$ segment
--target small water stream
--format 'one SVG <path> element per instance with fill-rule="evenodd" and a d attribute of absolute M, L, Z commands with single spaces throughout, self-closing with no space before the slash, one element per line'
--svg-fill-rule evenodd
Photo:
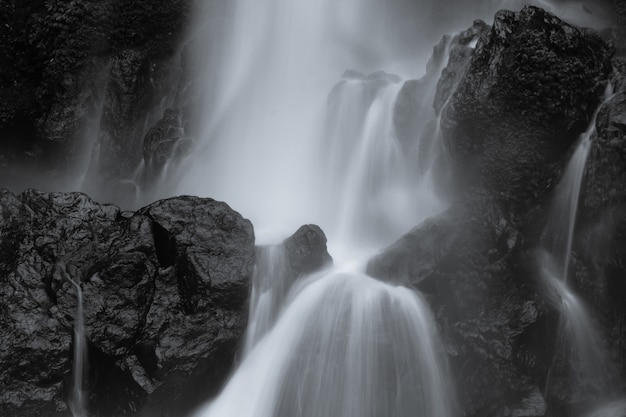
<path fill-rule="evenodd" d="M 584 392 L 577 393 L 582 399 L 595 398 L 604 401 L 611 399 L 611 390 L 606 386 L 607 377 L 610 373 L 606 359 L 606 353 L 601 343 L 602 337 L 597 331 L 597 327 L 583 301 L 568 284 L 572 259 L 572 248 L 576 226 L 576 221 L 586 163 L 592 144 L 592 140 L 596 132 L 596 118 L 601 106 L 612 97 L 612 87 L 608 85 L 602 102 L 595 112 L 587 130 L 582 134 L 565 170 L 556 192 L 547 227 L 544 232 L 544 246 L 538 252 L 538 259 L 541 277 L 545 282 L 547 298 L 560 313 L 560 322 L 556 338 L 556 354 L 552 365 L 548 371 L 545 396 L 548 398 L 556 357 L 564 351 L 568 353 L 570 366 L 571 378 Z"/>

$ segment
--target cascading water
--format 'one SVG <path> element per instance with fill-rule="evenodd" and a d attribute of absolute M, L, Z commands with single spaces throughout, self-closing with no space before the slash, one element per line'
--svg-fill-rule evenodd
<path fill-rule="evenodd" d="M 570 361 L 572 368 L 573 378 L 584 387 L 585 392 L 577 393 L 581 397 L 587 395 L 601 396 L 602 391 L 606 390 L 605 386 L 598 385 L 600 381 L 606 380 L 610 372 L 604 358 L 605 353 L 599 343 L 600 337 L 597 333 L 592 319 L 583 302 L 568 286 L 568 281 L 577 212 L 586 162 L 592 145 L 592 139 L 595 133 L 596 118 L 601 104 L 594 114 L 587 130 L 581 136 L 578 144 L 567 166 L 562 179 L 557 188 L 557 192 L 544 235 L 544 247 L 539 252 L 539 261 L 542 277 L 547 287 L 548 298 L 561 314 L 559 330 L 557 337 L 557 352 L 570 346 Z M 606 89 L 603 104 L 610 98 L 612 92 L 610 84 Z M 554 363 L 547 374 L 546 391 L 550 389 L 551 374 Z"/>
<path fill-rule="evenodd" d="M 318 223 L 327 233 L 335 268 L 288 283 L 288 266 L 279 246 L 268 248 L 259 257 L 251 294 L 250 318 L 243 361 L 219 397 L 196 414 L 202 417 L 293 417 L 453 416 L 456 411 L 436 326 L 425 302 L 414 292 L 375 281 L 362 273 L 363 262 L 374 250 L 389 243 L 446 205 L 437 198 L 432 186 L 431 157 L 423 171 L 412 166 L 412 157 L 398 140 L 393 105 L 398 101 L 403 79 L 417 78 L 427 54 L 415 49 L 432 43 L 453 27 L 429 20 L 438 2 L 354 0 L 339 3 L 330 1 L 242 0 L 231 3 L 226 14 L 234 22 L 206 42 L 208 49 L 194 52 L 218 64 L 210 69 L 199 69 L 200 82 L 206 93 L 201 113 L 206 116 L 196 128 L 201 140 L 187 162 L 176 192 L 210 196 L 230 203 L 253 221 L 258 242 L 271 243 L 306 223 Z M 427 85 L 418 107 L 425 109 L 408 134 L 427 144 L 421 149 L 436 148 L 437 129 L 426 129 L 439 121 L 432 108 L 435 86 L 447 57 L 447 52 L 433 70 L 433 77 L 420 80 Z M 400 41 L 397 28 L 405 10 L 419 6 L 421 13 L 414 13 L 427 29 L 421 35 L 411 31 L 412 39 L 424 39 L 422 46 Z M 520 8 L 524 1 L 477 2 L 470 18 L 491 18 L 498 8 Z M 468 12 L 463 12 L 460 20 L 466 25 Z M 380 67 L 400 75 L 380 72 Z M 338 75 L 344 73 L 343 79 L 335 85 Z M 199 10 L 199 21 L 207 17 Z M 421 26 L 410 20 L 412 29 Z"/>
<path fill-rule="evenodd" d="M 72 388 L 70 401 L 69 403 L 71 412 L 73 417 L 83 417 L 87 416 L 85 405 L 85 400 L 83 388 L 83 378 L 86 360 L 86 339 L 84 329 L 83 299 L 81 286 L 77 282 L 71 279 L 66 272 L 64 277 L 76 288 L 77 306 L 74 327 L 74 335 L 72 381 Z"/>
<path fill-rule="evenodd" d="M 451 416 L 453 410 L 445 367 L 441 362 L 439 342 L 433 320 L 419 297 L 408 289 L 390 287 L 359 273 L 323 272 L 298 285 L 289 296 L 290 302 L 272 331 L 250 352 L 218 399 L 196 415 L 204 417 L 222 416 L 243 417 L 325 417 L 329 416 L 360 417 Z M 241 400 L 242 392 L 246 392 L 246 401 Z"/>
<path fill-rule="evenodd" d="M 73 352 L 71 390 L 68 403 L 72 417 L 84 417 L 88 416 L 85 403 L 84 378 L 87 361 L 87 341 L 85 333 L 83 306 L 83 295 L 80 283 L 71 278 L 66 269 L 65 263 L 61 261 L 57 265 L 57 271 L 61 277 L 67 280 L 76 291 L 76 310 L 74 320 Z"/>
<path fill-rule="evenodd" d="M 250 310 L 244 350 L 245 354 L 249 353 L 256 344 L 271 328 L 275 322 L 291 284 L 290 267 L 284 247 L 280 245 L 273 245 L 258 249 L 256 255 L 256 261 L 250 296 Z"/>
<path fill-rule="evenodd" d="M 337 77 L 347 68 L 372 71 L 374 50 L 358 50 L 356 43 L 369 49 L 367 32 L 358 21 L 375 18 L 365 10 L 383 5 L 356 3 L 270 1 L 239 1 L 235 6 L 235 23 L 218 78 L 221 84 L 210 86 L 217 99 L 206 101 L 210 116 L 202 128 L 209 141 L 195 152 L 191 170 L 183 177 L 180 191 L 208 195 L 232 203 L 254 222 L 258 239 L 267 242 L 294 231 L 301 223 L 318 223 L 326 232 L 337 267 L 290 283 L 287 263 L 280 246 L 267 247 L 259 254 L 251 293 L 250 316 L 243 361 L 218 399 L 197 414 L 201 416 L 324 416 L 363 417 L 384 415 L 402 417 L 415 415 L 448 417 L 453 413 L 454 396 L 448 380 L 447 367 L 435 325 L 425 302 L 411 291 L 378 282 L 360 272 L 369 253 L 396 238 L 443 207 L 432 191 L 422 186 L 397 140 L 393 120 L 394 103 L 402 86 L 401 77 L 380 71 L 367 75 L 349 71 L 331 91 Z M 434 85 L 425 100 L 431 108 Z M 247 391 L 247 402 L 235 399 Z"/>

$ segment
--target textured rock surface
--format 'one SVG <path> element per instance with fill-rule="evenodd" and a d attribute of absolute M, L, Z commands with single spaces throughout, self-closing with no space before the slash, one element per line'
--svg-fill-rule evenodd
<path fill-rule="evenodd" d="M 457 388 L 459 405 L 468 416 L 494 416 L 522 410 L 526 398 L 534 397 L 541 389 L 539 383 L 542 373 L 549 364 L 552 341 L 548 337 L 539 345 L 533 344 L 543 336 L 550 313 L 533 290 L 531 279 L 518 263 L 522 239 L 517 227 L 488 194 L 476 190 L 443 214 L 425 221 L 368 263 L 368 273 L 378 278 L 418 289 L 427 296 L 443 334 Z"/>
<path fill-rule="evenodd" d="M 303 225 L 293 235 L 286 239 L 282 244 L 285 248 L 286 256 L 291 272 L 296 279 L 299 276 L 307 274 L 324 267 L 332 263 L 332 258 L 327 251 L 326 242 L 326 236 L 318 225 Z"/>
<path fill-rule="evenodd" d="M 492 28 L 480 30 L 475 50 L 462 44 L 454 47 L 440 79 L 434 105 L 437 112 L 441 111 L 444 140 L 455 170 L 458 193 L 449 210 L 422 223 L 369 262 L 367 272 L 378 278 L 416 288 L 425 294 L 432 307 L 442 333 L 456 383 L 459 405 L 465 415 L 487 417 L 556 415 L 565 417 L 580 411 L 583 403 L 603 395 L 610 397 L 622 391 L 625 366 L 624 341 L 623 275 L 626 252 L 624 242 L 624 191 L 622 138 L 622 76 L 612 75 L 619 93 L 603 106 L 597 118 L 597 133 L 589 164 L 582 210 L 583 218 L 575 246 L 572 289 L 589 307 L 601 339 L 596 342 L 609 353 L 609 363 L 616 375 L 605 375 L 603 392 L 591 391 L 571 372 L 572 350 L 554 339 L 559 327 L 559 314 L 540 280 L 537 254 L 550 206 L 548 201 L 580 133 L 584 131 L 601 101 L 606 82 L 611 78 L 611 47 L 590 31 L 571 26 L 538 8 L 528 7 L 518 13 L 499 11 Z"/>
<path fill-rule="evenodd" d="M 445 112 L 442 123 L 445 144 L 458 165 L 459 175 L 465 183 L 478 180 L 511 203 L 538 197 L 549 187 L 555 176 L 554 164 L 560 164 L 568 148 L 585 129 L 601 99 L 611 68 L 611 49 L 594 33 L 567 24 L 541 9 L 529 6 L 516 13 L 505 11 L 498 12 L 489 34 L 480 38 L 468 67 Z"/>
<path fill-rule="evenodd" d="M 122 212 L 115 206 L 97 204 L 81 193 L 45 193 L 29 190 L 17 196 L 3 189 L 0 194 L 0 285 L 2 335 L 0 349 L 0 414 L 7 416 L 67 415 L 67 399 L 70 386 L 72 335 L 76 304 L 76 291 L 68 278 L 80 283 L 83 292 L 85 329 L 89 345 L 89 409 L 106 416 L 129 415 L 141 410 L 148 415 L 158 409 L 165 415 L 178 415 L 205 398 L 218 388 L 228 372 L 245 325 L 244 307 L 254 260 L 254 237 L 251 224 L 223 203 L 194 197 L 180 197 L 158 202 L 138 212 Z"/>

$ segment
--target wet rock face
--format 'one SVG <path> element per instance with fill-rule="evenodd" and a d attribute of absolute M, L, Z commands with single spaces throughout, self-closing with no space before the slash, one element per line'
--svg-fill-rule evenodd
<path fill-rule="evenodd" d="M 17 196 L 3 189 L 0 193 L 0 319 L 2 335 L 0 349 L 0 414 L 7 416 L 67 415 L 67 400 L 71 385 L 72 334 L 77 300 L 76 291 L 69 278 L 80 284 L 83 292 L 85 329 L 89 347 L 89 410 L 100 415 L 130 415 L 139 410 L 162 410 L 163 415 L 175 415 L 196 404 L 217 389 L 227 374 L 245 325 L 244 307 L 254 260 L 254 237 L 251 224 L 225 204 L 208 199 L 181 197 L 158 202 L 138 212 L 122 212 L 115 206 L 97 204 L 81 193 L 42 193 L 31 190 Z"/>
<path fill-rule="evenodd" d="M 554 415 L 569 415 L 585 399 L 569 371 L 567 354 L 561 353 L 554 339 L 560 315 L 547 302 L 538 281 L 538 265 L 532 251 L 541 245 L 540 237 L 549 208 L 544 195 L 554 186 L 580 133 L 585 130 L 602 97 L 611 73 L 611 48 L 591 32 L 568 25 L 540 9 L 528 7 L 518 13 L 499 11 L 492 28 L 476 28 L 478 39 L 475 49 L 461 43 L 451 49 L 447 68 L 442 73 L 435 98 L 435 110 L 441 111 L 443 136 L 461 189 L 447 211 L 422 223 L 370 261 L 366 270 L 374 277 L 415 288 L 425 294 L 435 314 L 449 356 L 451 371 L 455 378 L 459 407 L 466 416 L 544 416 L 549 406 Z M 625 291 L 617 277 L 623 275 L 623 191 L 621 139 L 621 91 L 601 108 L 597 121 L 598 133 L 588 167 L 587 186 L 596 188 L 583 197 L 586 215 L 602 221 L 586 222 L 575 245 L 575 277 L 571 285 L 584 295 L 604 336 L 625 341 L 622 323 L 624 315 L 623 303 L 617 300 Z M 623 345 L 609 348 L 617 373 L 624 373 Z M 551 391 L 545 399 L 546 371 L 551 368 Z"/>
<path fill-rule="evenodd" d="M 547 336 L 540 346 L 535 343 L 544 336 L 552 313 L 547 310 L 532 288 L 531 274 L 520 265 L 519 256 L 522 245 L 522 236 L 517 225 L 500 209 L 494 198 L 479 190 L 473 190 L 467 197 L 439 216 L 427 220 L 368 262 L 367 272 L 376 278 L 418 289 L 427 297 L 437 321 L 450 359 L 451 373 L 455 379 L 459 407 L 467 416 L 542 415 L 546 408 L 539 383 L 542 374 L 550 363 L 552 340 Z"/>
<path fill-rule="evenodd" d="M 582 203 L 583 214 L 588 216 L 600 214 L 603 210 L 626 202 L 626 89 L 622 87 L 600 109 L 596 122 L 596 131 L 586 168 L 585 192 Z M 619 82 L 624 79 L 625 75 L 621 74 Z"/>
<path fill-rule="evenodd" d="M 480 37 L 468 67 L 443 116 L 442 127 L 445 143 L 465 182 L 473 183 L 482 182 L 503 199 L 520 202 L 541 195 L 554 179 L 554 164 L 558 164 L 569 147 L 585 129 L 596 107 L 600 102 L 611 68 L 612 49 L 594 33 L 569 25 L 541 9 L 528 6 L 518 13 L 501 11 L 496 14 L 494 23 L 488 35 Z"/>

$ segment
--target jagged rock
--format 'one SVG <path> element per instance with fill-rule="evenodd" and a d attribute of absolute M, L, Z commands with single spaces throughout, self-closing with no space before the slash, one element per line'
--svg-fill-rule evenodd
<path fill-rule="evenodd" d="M 139 211 L 152 219 L 157 254 L 160 264 L 165 267 L 174 266 L 177 271 L 184 301 L 186 311 L 193 312 L 205 307 L 203 296 L 237 306 L 247 298 L 248 279 L 252 271 L 254 250 L 250 243 L 253 237 L 252 225 L 243 219 L 225 204 L 208 199 L 184 196 L 160 201 Z M 205 227 L 198 228 L 199 223 Z"/>
<path fill-rule="evenodd" d="M 32 211 L 10 192 L 2 189 L 0 193 L 0 317 L 1 328 L 0 347 L 0 414 L 8 416 L 62 416 L 67 409 L 61 394 L 64 377 L 69 370 L 68 354 L 72 339 L 67 328 L 49 313 L 54 306 L 46 293 L 43 257 L 36 253 L 29 253 L 36 242 L 32 233 L 34 220 Z"/>
<path fill-rule="evenodd" d="M 473 190 L 462 200 L 440 215 L 427 220 L 368 262 L 367 273 L 377 278 L 418 289 L 426 295 L 441 330 L 455 380 L 460 408 L 469 416 L 501 416 L 501 410 L 524 409 L 524 398 L 531 398 L 533 403 L 527 409 L 535 409 L 538 403 L 533 393 L 539 392 L 538 382 L 550 362 L 553 341 L 547 336 L 540 346 L 533 342 L 547 335 L 550 313 L 532 288 L 532 274 L 520 265 L 520 251 L 524 244 L 519 227 L 498 205 L 495 198 L 481 190 Z"/>
<path fill-rule="evenodd" d="M 1 308 L 2 337 L 0 347 L 0 413 L 5 416 L 67 415 L 67 401 L 71 383 L 72 336 L 77 304 L 76 290 L 70 279 L 81 286 L 83 294 L 85 333 L 88 340 L 89 374 L 89 408 L 92 413 L 106 416 L 131 415 L 140 409 L 149 414 L 157 408 L 165 415 L 178 415 L 197 404 L 218 388 L 230 369 L 245 323 L 244 307 L 254 260 L 254 237 L 251 224 L 223 203 L 208 199 L 183 197 L 160 201 L 138 212 L 122 212 L 115 206 L 97 204 L 81 193 L 45 193 L 29 190 L 18 196 L 0 189 L 0 290 Z"/>
<path fill-rule="evenodd" d="M 555 180 L 555 165 L 562 164 L 565 152 L 587 126 L 596 107 L 600 101 L 610 73 L 612 49 L 597 35 L 588 30 L 576 28 L 539 8 L 528 6 L 519 12 L 501 11 L 496 14 L 494 23 L 488 35 L 480 37 L 468 67 L 443 116 L 442 123 L 445 144 L 456 164 L 459 180 L 465 184 L 481 182 L 510 203 L 522 204 L 543 194 Z"/>

